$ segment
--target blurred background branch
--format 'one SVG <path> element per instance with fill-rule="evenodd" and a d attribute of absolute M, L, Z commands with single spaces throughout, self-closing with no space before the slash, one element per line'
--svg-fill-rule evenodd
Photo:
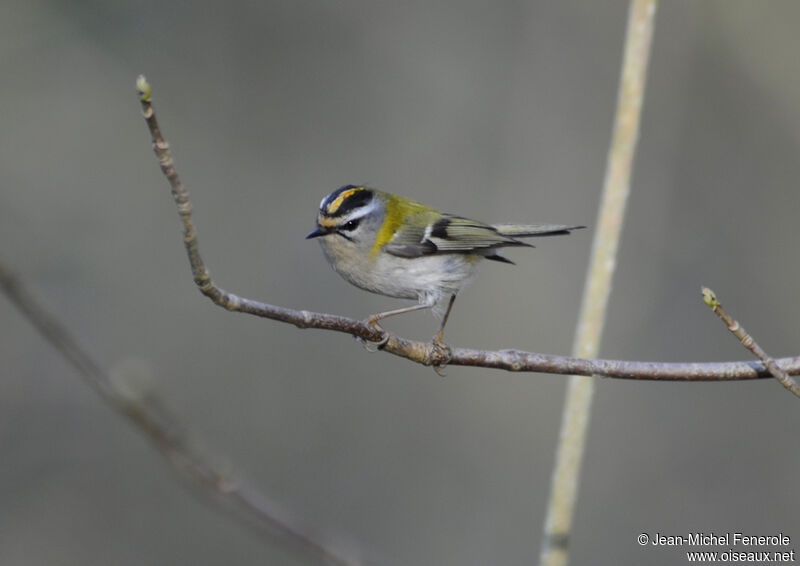
<path fill-rule="evenodd" d="M 657 0 L 631 0 L 629 10 L 616 112 L 597 223 L 573 348 L 573 354 L 578 357 L 595 358 L 599 352 L 613 277 L 617 263 L 617 255 L 630 188 L 631 178 L 639 131 Z M 589 427 L 595 381 L 584 376 L 573 375 L 569 380 L 552 478 L 539 562 L 543 566 L 563 566 L 569 562 L 569 546 L 583 460 Z"/>
<path fill-rule="evenodd" d="M 123 383 L 125 375 L 116 380 L 111 378 L 58 320 L 44 309 L 22 284 L 4 265 L 0 264 L 0 290 L 39 332 L 77 371 L 80 376 L 109 406 L 128 419 L 162 454 L 175 471 L 198 493 L 244 521 L 252 528 L 289 550 L 293 550 L 318 559 L 323 563 L 344 566 L 352 563 L 317 543 L 299 529 L 278 516 L 276 507 L 256 489 L 243 481 L 234 472 L 217 467 L 199 449 L 176 419 L 149 390 Z"/>

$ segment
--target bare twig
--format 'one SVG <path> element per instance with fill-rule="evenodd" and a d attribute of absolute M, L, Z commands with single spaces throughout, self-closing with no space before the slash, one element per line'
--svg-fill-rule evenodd
<path fill-rule="evenodd" d="M 318 544 L 279 517 L 271 503 L 255 489 L 230 473 L 219 470 L 189 441 L 189 437 L 173 416 L 151 394 L 131 395 L 117 385 L 92 357 L 78 343 L 61 323 L 43 309 L 38 302 L 10 272 L 0 263 L 0 289 L 45 339 L 73 365 L 83 379 L 108 404 L 131 421 L 158 449 L 183 479 L 219 505 L 232 512 L 260 532 L 273 537 L 283 546 L 316 558 L 322 563 L 344 566 L 351 563 Z"/>
<path fill-rule="evenodd" d="M 627 379 L 681 381 L 723 381 L 765 378 L 772 376 L 761 364 L 750 362 L 693 363 L 662 363 L 588 359 L 534 353 L 510 349 L 495 351 L 461 348 L 450 348 L 446 360 L 441 360 L 442 353 L 430 344 L 406 339 L 387 332 L 388 339 L 381 350 L 426 365 L 460 365 L 517 371 L 590 376 L 600 376 Z M 163 171 L 169 182 L 184 228 L 184 240 L 195 282 L 201 292 L 218 305 L 232 311 L 245 313 L 292 324 L 300 328 L 316 328 L 346 333 L 373 342 L 382 340 L 385 336 L 366 322 L 336 315 L 285 308 L 240 297 L 216 286 L 213 282 L 200 256 L 195 232 L 191 220 L 191 206 L 188 193 L 177 175 L 168 145 L 161 134 L 151 102 L 151 87 L 141 75 L 136 83 L 144 115 L 153 140 L 153 146 Z M 789 374 L 800 374 L 800 356 L 776 360 Z"/>
<path fill-rule="evenodd" d="M 722 307 L 718 300 L 714 291 L 707 287 L 702 287 L 702 292 L 704 301 L 720 318 L 727 326 L 730 331 L 739 339 L 743 346 L 752 352 L 764 365 L 769 371 L 784 387 L 800 398 L 800 385 L 787 374 L 760 346 L 751 335 L 747 333 L 737 320 L 733 319 Z"/>
<path fill-rule="evenodd" d="M 598 214 L 597 225 L 573 350 L 574 356 L 592 358 L 598 355 L 627 201 L 630 190 L 630 179 L 638 134 L 656 6 L 656 0 L 632 0 L 629 10 L 624 52 L 613 134 L 607 161 L 602 200 Z M 589 422 L 594 388 L 594 381 L 575 374 L 570 378 L 562 421 L 539 563 L 544 566 L 562 566 L 568 564 L 569 540 Z"/>

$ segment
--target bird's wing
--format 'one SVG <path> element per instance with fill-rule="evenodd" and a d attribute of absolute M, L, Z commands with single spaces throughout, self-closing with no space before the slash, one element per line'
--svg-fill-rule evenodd
<path fill-rule="evenodd" d="M 400 227 L 384 248 L 387 253 L 402 257 L 417 257 L 441 253 L 457 253 L 508 246 L 526 246 L 530 245 L 517 240 L 510 234 L 503 234 L 494 227 L 471 219 L 450 215 L 444 215 L 435 222 L 421 226 L 414 225 Z"/>

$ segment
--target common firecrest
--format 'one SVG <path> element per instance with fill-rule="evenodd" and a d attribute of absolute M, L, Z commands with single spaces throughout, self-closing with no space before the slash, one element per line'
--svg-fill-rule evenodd
<path fill-rule="evenodd" d="M 344 185 L 322 199 L 314 229 L 305 238 L 318 238 L 324 254 L 334 270 L 350 283 L 367 291 L 391 297 L 418 300 L 418 305 L 377 313 L 368 318 L 369 324 L 376 325 L 377 321 L 393 315 L 429 308 L 441 319 L 441 326 L 433 342 L 440 344 L 446 322 L 456 296 L 471 278 L 479 260 L 483 258 L 506 263 L 514 263 L 497 253 L 498 248 L 516 246 L 533 247 L 519 238 L 567 234 L 585 226 L 546 224 L 523 225 L 513 224 L 488 224 L 446 213 L 410 199 L 363 186 Z"/>

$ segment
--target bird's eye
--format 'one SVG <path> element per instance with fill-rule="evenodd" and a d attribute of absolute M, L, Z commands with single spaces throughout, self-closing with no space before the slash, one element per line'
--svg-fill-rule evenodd
<path fill-rule="evenodd" d="M 343 225 L 340 229 L 346 231 L 351 231 L 355 230 L 358 226 L 360 222 L 360 219 L 357 219 L 349 221 Z"/>

